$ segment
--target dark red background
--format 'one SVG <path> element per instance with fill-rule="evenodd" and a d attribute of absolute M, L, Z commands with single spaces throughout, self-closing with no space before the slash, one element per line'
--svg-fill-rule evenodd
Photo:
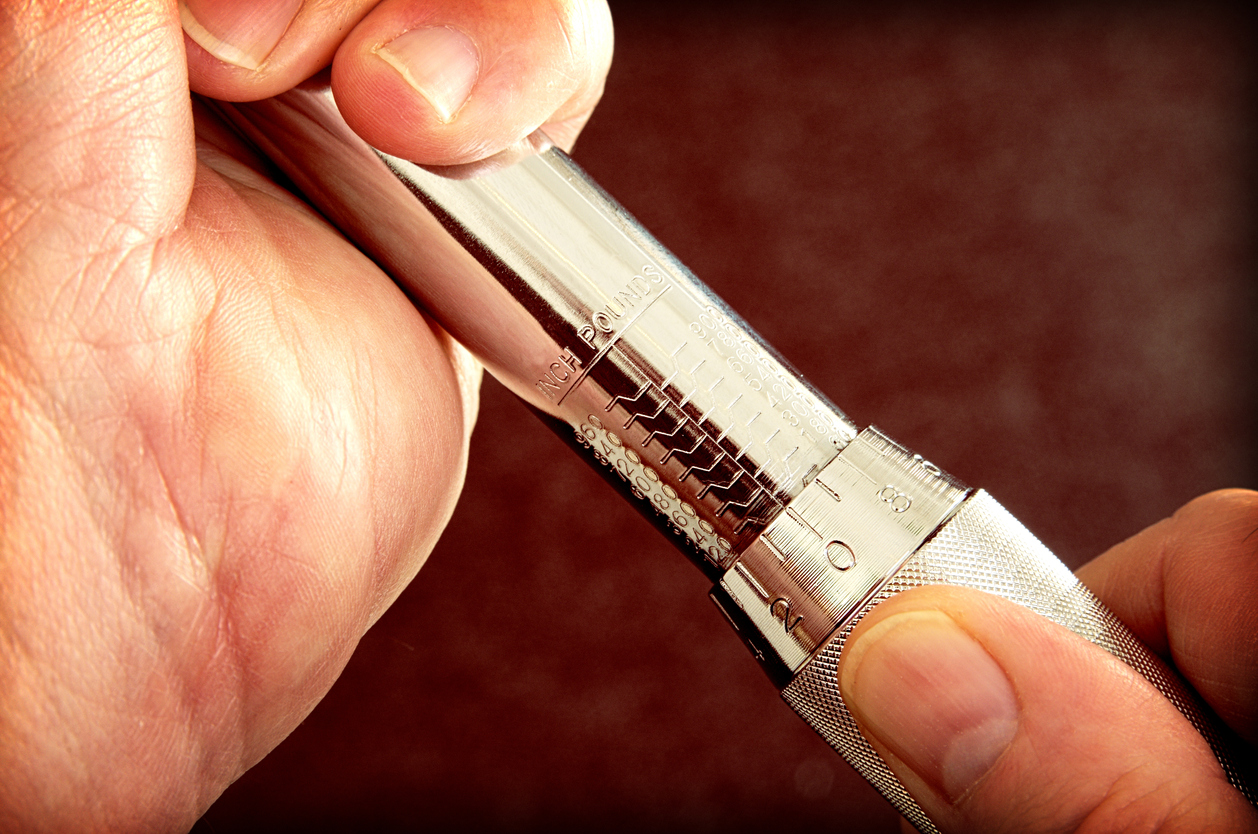
<path fill-rule="evenodd" d="M 858 423 L 872 422 L 968 482 L 988 488 L 1073 567 L 1206 489 L 1254 485 L 1253 29 L 1231 7 L 1194 4 L 1046 5 L 1003 10 L 920 3 L 873 11 L 788 3 L 614 3 L 618 51 L 605 99 L 574 154 L 587 169 Z M 709 601 L 700 573 L 495 383 L 487 382 L 463 501 L 427 568 L 369 634 L 328 698 L 287 741 L 221 797 L 196 830 L 477 830 L 896 831 L 896 815 L 785 707 Z"/>

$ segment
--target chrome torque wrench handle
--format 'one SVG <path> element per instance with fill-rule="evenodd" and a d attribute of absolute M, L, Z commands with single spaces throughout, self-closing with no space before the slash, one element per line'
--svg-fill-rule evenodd
<path fill-rule="evenodd" d="M 988 494 L 967 487 L 872 427 L 860 431 L 559 150 L 551 148 L 512 164 L 453 179 L 373 150 L 344 125 L 325 87 L 309 85 L 275 99 L 244 105 L 207 104 L 230 121 L 290 178 L 301 192 L 511 390 L 568 437 L 716 582 L 712 597 L 779 687 L 786 702 L 923 832 L 936 829 L 859 731 L 838 690 L 837 665 L 847 634 L 876 602 L 913 586 L 948 583 L 992 592 L 1032 609 L 1114 653 L 1156 685 L 1210 742 L 1232 783 L 1253 802 L 1256 797 L 1228 750 L 1227 733 L 1178 676 L 1145 648 L 1058 560 Z"/>

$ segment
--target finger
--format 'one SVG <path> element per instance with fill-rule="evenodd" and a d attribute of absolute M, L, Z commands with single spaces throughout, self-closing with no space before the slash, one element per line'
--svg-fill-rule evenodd
<path fill-rule="evenodd" d="M 1258 742 L 1258 645 L 1258 628 L 1258 493 L 1245 490 L 1226 490 L 1203 496 L 1181 508 L 1176 514 L 1121 543 L 1079 570 L 1077 575 L 1150 646 L 1171 660 L 1226 723 L 1251 743 Z"/>
<path fill-rule="evenodd" d="M 375 5 L 376 0 L 189 0 L 180 0 L 179 9 L 186 40 L 189 86 L 193 91 L 225 101 L 248 101 L 271 97 L 289 89 L 326 66 L 347 33 Z"/>
<path fill-rule="evenodd" d="M 541 126 L 554 131 L 556 141 L 569 145 L 601 94 L 612 51 L 611 21 L 604 0 L 547 1 L 543 0 L 503 0 L 493 3 L 459 0 L 438 4 L 419 0 L 385 0 L 346 37 L 333 62 L 332 85 L 338 105 L 349 124 L 371 144 L 394 155 L 428 165 L 455 165 L 483 159 L 518 144 Z"/>
<path fill-rule="evenodd" d="M 928 815 L 945 831 L 1204 830 L 1258 830 L 1254 809 L 1231 787 L 1210 749 L 1182 715 L 1149 683 L 1119 660 L 1054 623 L 1008 601 L 970 589 L 936 586 L 911 590 L 876 607 L 850 635 L 839 670 L 841 692 L 863 732 Z"/>

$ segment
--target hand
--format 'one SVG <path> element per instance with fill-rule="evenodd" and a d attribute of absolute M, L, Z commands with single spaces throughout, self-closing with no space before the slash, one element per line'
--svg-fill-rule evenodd
<path fill-rule="evenodd" d="M 571 143 L 599 96 L 611 53 L 610 21 L 603 2 L 363 2 L 100 2 L 9 4 L 0 14 L 0 563 L 0 830 L 187 828 L 225 787 L 287 735 L 331 686 L 359 638 L 418 570 L 451 511 L 460 486 L 480 375 L 475 364 L 317 214 L 268 178 L 265 164 L 191 104 L 188 90 L 234 100 L 267 97 L 290 88 L 331 61 L 334 92 L 349 121 L 376 146 L 426 164 L 456 164 L 491 156 L 540 126 L 561 143 Z"/>
<path fill-rule="evenodd" d="M 1144 679 L 1109 654 L 1072 633 L 1005 600 L 966 589 L 931 586 L 906 592 L 876 607 L 851 634 L 840 668 L 840 689 L 866 735 L 921 806 L 944 831 L 1258 831 L 1256 810 L 1229 784 L 1211 750 L 1183 716 Z M 1215 711 L 1249 746 L 1258 741 L 1258 508 L 1258 493 L 1235 490 L 1209 494 L 1104 554 L 1079 571 L 1080 578 L 1153 650 L 1172 663 Z"/>

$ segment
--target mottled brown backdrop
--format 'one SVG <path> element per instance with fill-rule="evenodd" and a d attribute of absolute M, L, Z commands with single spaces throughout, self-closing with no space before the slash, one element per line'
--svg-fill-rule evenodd
<path fill-rule="evenodd" d="M 831 3 L 613 3 L 619 42 L 605 99 L 574 153 L 579 162 L 859 424 L 873 422 L 968 482 L 988 488 L 1072 566 L 1165 515 L 1199 492 L 1255 481 L 1253 28 L 1233 7 L 1190 3 L 981 7 L 916 3 L 863 11 Z M 487 381 L 463 503 L 426 569 L 368 635 L 329 697 L 279 749 L 231 788 L 200 823 L 197 831 L 896 831 L 896 815 L 785 707 L 710 602 L 700 573 L 495 383 Z"/>

